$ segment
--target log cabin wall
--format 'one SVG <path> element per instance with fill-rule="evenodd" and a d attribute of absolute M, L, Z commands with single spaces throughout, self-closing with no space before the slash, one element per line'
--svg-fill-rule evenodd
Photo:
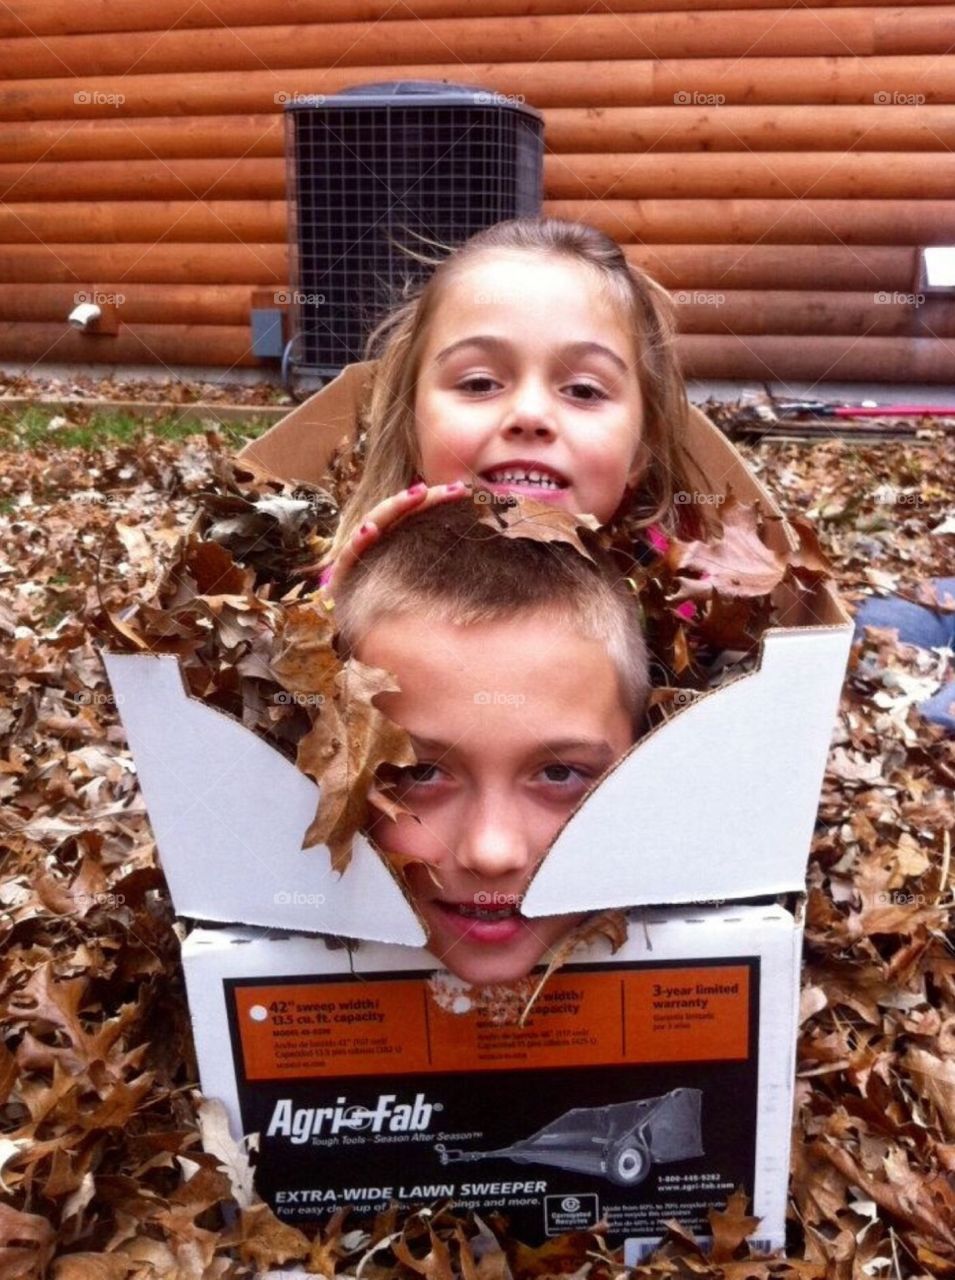
<path fill-rule="evenodd" d="M 545 210 L 603 227 L 677 296 L 687 376 L 955 383 L 955 300 L 918 290 L 919 247 L 955 243 L 955 4 L 819 3 L 810 8 L 783 0 L 478 0 L 210 0 L 196 6 L 180 0 L 4 0 L 0 22 L 0 361 L 252 366 L 249 319 L 251 292 L 288 287 L 282 104 L 288 94 L 332 93 L 354 84 L 401 78 L 450 79 L 523 96 L 546 116 Z M 116 334 L 80 335 L 65 324 L 76 293 L 119 298 Z"/>

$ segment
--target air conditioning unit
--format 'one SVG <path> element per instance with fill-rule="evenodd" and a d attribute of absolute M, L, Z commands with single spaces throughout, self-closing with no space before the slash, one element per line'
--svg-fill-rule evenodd
<path fill-rule="evenodd" d="M 399 299 L 405 282 L 418 280 L 430 270 L 402 250 L 441 255 L 430 241 L 454 247 L 482 228 L 502 220 L 541 212 L 544 119 L 521 99 L 464 85 L 427 81 L 398 81 L 353 87 L 333 96 L 297 97 L 286 104 L 290 254 L 290 309 L 292 332 L 285 365 L 319 379 L 333 378 L 347 363 L 362 359 L 367 334 Z"/>

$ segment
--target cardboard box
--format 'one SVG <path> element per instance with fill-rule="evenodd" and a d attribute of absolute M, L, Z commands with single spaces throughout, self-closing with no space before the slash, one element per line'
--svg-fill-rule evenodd
<path fill-rule="evenodd" d="M 243 725 L 188 696 L 174 657 L 105 655 L 177 913 L 202 921 L 253 927 L 193 931 L 183 952 L 204 1092 L 226 1099 L 235 1133 L 263 1131 L 259 1187 L 279 1214 L 295 1220 L 301 1205 L 281 1194 L 301 1188 L 335 1193 L 308 1213 L 336 1208 L 346 1191 L 419 1191 L 426 1202 L 451 1185 L 460 1201 L 505 1211 L 528 1241 L 607 1215 L 634 1259 L 668 1215 L 705 1227 L 705 1211 L 740 1181 L 754 1194 L 763 1238 L 783 1242 L 799 974 L 800 922 L 778 905 L 674 910 L 675 905 L 801 893 L 823 771 L 852 629 L 830 586 L 810 596 L 781 599 L 781 623 L 764 636 L 757 669 L 700 698 L 637 744 L 600 783 L 559 831 L 521 906 L 528 916 L 613 907 L 672 907 L 632 927 L 628 945 L 612 962 L 599 949 L 552 977 L 528 1030 L 476 1028 L 477 1015 L 439 1009 L 423 930 L 391 873 L 363 838 L 344 877 L 331 874 L 327 850 L 300 848 L 319 796 L 315 784 Z M 369 365 L 355 365 L 241 452 L 249 464 L 289 480 L 319 482 L 332 449 L 352 432 Z M 694 410 L 686 448 L 711 489 L 778 509 L 716 427 Z M 648 1114 L 682 1116 L 683 1135 L 691 1128 L 694 1091 L 698 1091 L 701 1153 L 640 1168 L 653 1140 L 636 1140 Z M 654 1023 L 652 983 L 666 1000 L 712 999 L 696 986 L 738 986 L 715 1040 L 687 1006 L 664 1008 Z M 517 1162 L 499 1151 L 533 1138 L 535 1150 L 586 1147 L 589 1170 Z M 308 936 L 276 939 L 261 931 L 276 928 L 302 935 L 325 933 L 363 940 L 352 976 L 349 955 Z M 564 990 L 576 1012 L 544 1014 Z M 435 1140 L 461 1155 L 442 1167 Z M 326 1026 L 345 1047 L 325 1055 Z M 793 536 L 781 520 L 771 534 L 782 544 Z M 302 1144 L 292 1137 L 320 1115 Z M 706 984 L 701 971 L 732 975 Z"/>
<path fill-rule="evenodd" d="M 257 1186 L 283 1220 L 301 1224 L 349 1203 L 371 1213 L 395 1199 L 404 1206 L 450 1199 L 482 1213 L 507 1213 L 517 1236 L 529 1244 L 606 1219 L 610 1237 L 632 1263 L 649 1251 L 671 1217 L 706 1236 L 708 1210 L 741 1184 L 752 1190 L 761 1244 L 783 1246 L 793 1085 L 794 1001 L 799 979 L 801 926 L 788 911 L 772 903 L 687 912 L 646 910 L 635 915 L 627 945 L 611 959 L 598 943 L 553 977 L 524 1029 L 467 1008 L 464 986 L 448 975 L 432 978 L 436 962 L 426 951 L 365 943 L 353 955 L 304 936 L 275 937 L 252 929 L 195 929 L 184 944 L 183 957 L 205 1093 L 222 1098 L 239 1131 L 261 1133 Z"/>

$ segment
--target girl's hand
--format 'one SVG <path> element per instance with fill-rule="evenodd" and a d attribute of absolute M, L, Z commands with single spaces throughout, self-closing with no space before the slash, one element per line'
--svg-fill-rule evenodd
<path fill-rule="evenodd" d="M 457 481 L 453 483 L 429 487 L 423 481 L 378 503 L 354 532 L 331 568 L 332 573 L 321 589 L 325 595 L 334 599 L 336 591 L 354 566 L 383 533 L 409 515 L 444 502 L 459 500 L 472 492 L 474 486 L 468 481 Z"/>

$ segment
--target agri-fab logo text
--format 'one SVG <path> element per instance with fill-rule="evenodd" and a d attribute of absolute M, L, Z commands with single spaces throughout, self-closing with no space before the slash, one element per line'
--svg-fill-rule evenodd
<path fill-rule="evenodd" d="M 349 1105 L 345 1097 L 337 1097 L 335 1107 L 294 1107 L 292 1099 L 281 1099 L 276 1102 L 267 1131 L 267 1137 L 284 1136 L 296 1145 L 306 1143 L 310 1138 L 325 1134 L 338 1134 L 343 1131 L 375 1133 L 421 1132 L 429 1128 L 434 1110 L 441 1110 L 441 1105 L 427 1102 L 424 1094 L 418 1093 L 411 1103 L 399 1103 L 395 1094 L 380 1095 L 374 1108 L 358 1105 Z"/>

